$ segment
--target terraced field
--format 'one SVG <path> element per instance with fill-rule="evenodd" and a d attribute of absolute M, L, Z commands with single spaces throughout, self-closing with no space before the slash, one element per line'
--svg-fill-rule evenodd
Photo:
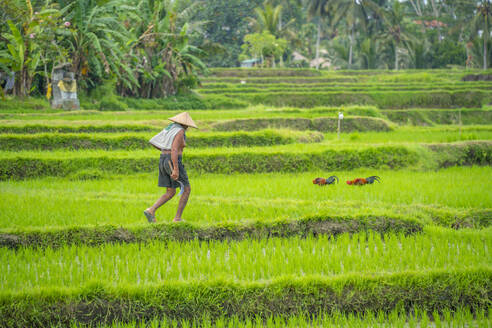
<path fill-rule="evenodd" d="M 204 79 L 198 92 L 211 104 L 217 95 L 243 104 L 235 109 L 188 110 L 201 129 L 189 131 L 184 158 L 193 189 L 181 223 L 172 223 L 178 196 L 157 211 L 157 224 L 150 225 L 141 213 L 164 192 L 156 186 L 158 153 L 146 141 L 163 128 L 176 112 L 159 108 L 110 113 L 93 110 L 69 112 L 15 108 L 0 112 L 0 327 L 330 327 L 490 327 L 492 323 L 492 188 L 492 82 L 461 80 L 471 72 L 456 71 L 394 72 L 380 71 L 244 70 L 218 69 Z M 377 175 L 382 182 L 364 186 L 350 186 L 344 181 Z M 314 177 L 338 176 L 340 183 L 321 187 L 312 184 Z M 344 113 L 340 138 L 337 133 L 337 118 L 340 111 Z"/>

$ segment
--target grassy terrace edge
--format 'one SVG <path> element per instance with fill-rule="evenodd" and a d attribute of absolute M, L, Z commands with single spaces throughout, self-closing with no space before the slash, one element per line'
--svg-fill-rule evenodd
<path fill-rule="evenodd" d="M 283 92 L 273 93 L 265 93 L 233 94 L 224 93 L 223 96 L 233 99 L 238 99 L 251 104 L 262 104 L 280 107 L 287 106 L 307 108 L 319 106 L 339 106 L 351 104 L 352 105 L 374 105 L 382 109 L 427 108 L 451 108 L 455 107 L 476 108 L 490 102 L 490 91 L 473 90 L 452 92 L 444 91 L 430 91 L 424 92 L 420 91 L 356 92 L 323 92 L 287 93 Z"/>
<path fill-rule="evenodd" d="M 342 233 L 353 233 L 370 230 L 382 233 L 392 232 L 410 234 L 422 232 L 423 228 L 422 224 L 412 219 L 381 216 L 341 217 L 312 216 L 296 220 L 281 220 L 266 222 L 260 221 L 241 223 L 225 223 L 214 225 L 201 225 L 186 223 L 164 223 L 146 226 L 122 227 L 108 225 L 104 226 L 44 229 L 25 231 L 0 232 L 0 247 L 14 248 L 25 247 L 54 248 L 66 245 L 85 245 L 94 246 L 106 243 L 133 243 L 146 242 L 154 240 L 167 241 L 184 241 L 197 239 L 202 241 L 217 240 L 239 240 L 249 238 L 262 238 L 319 235 L 331 235 L 335 236 Z"/>
<path fill-rule="evenodd" d="M 359 147 L 362 149 L 350 149 L 314 151 L 300 153 L 292 152 L 245 151 L 229 153 L 212 152 L 186 155 L 186 164 L 189 169 L 204 173 L 231 173 L 235 172 L 250 173 L 273 172 L 296 172 L 319 169 L 326 170 L 349 170 L 359 168 L 379 168 L 388 167 L 394 169 L 412 167 L 440 168 L 458 165 L 492 165 L 492 141 L 470 141 L 446 144 L 424 144 L 413 146 L 381 146 Z M 32 178 L 47 176 L 66 176 L 85 170 L 92 170 L 105 171 L 120 174 L 135 172 L 150 172 L 157 168 L 158 157 L 120 158 L 114 157 L 108 152 L 96 157 L 88 157 L 44 158 L 15 156 L 6 158 L 0 158 L 0 180 L 6 180 Z"/>
<path fill-rule="evenodd" d="M 349 274 L 329 278 L 317 276 L 298 278 L 288 276 L 269 281 L 253 282 L 232 282 L 227 280 L 175 282 L 152 286 L 109 286 L 95 282 L 79 288 L 63 289 L 54 287 L 21 293 L 4 291 L 0 293 L 0 327 L 45 327 L 51 325 L 67 326 L 72 322 L 91 325 L 110 324 L 116 321 L 121 323 L 159 318 L 190 320 L 207 316 L 212 319 L 228 316 L 243 318 L 259 315 L 265 318 L 274 315 L 287 315 L 327 313 L 362 313 L 366 311 L 385 312 L 400 309 L 408 312 L 415 308 L 429 312 L 468 307 L 473 312 L 491 309 L 492 269 L 487 266 L 473 269 L 455 270 L 435 270 L 374 275 Z"/>
<path fill-rule="evenodd" d="M 5 151 L 34 150 L 73 149 L 102 149 L 106 150 L 121 149 L 147 149 L 150 147 L 149 140 L 153 135 L 129 134 L 114 136 L 86 134 L 62 134 L 52 133 L 50 134 L 26 135 L 0 135 L 0 149 Z M 208 135 L 188 136 L 187 142 L 191 148 L 201 148 L 251 146 L 263 146 L 289 144 L 298 142 L 303 143 L 311 143 L 323 141 L 324 137 L 322 133 L 313 131 L 309 132 L 294 131 L 293 132 L 268 130 L 263 131 L 245 132 L 218 132 Z"/>

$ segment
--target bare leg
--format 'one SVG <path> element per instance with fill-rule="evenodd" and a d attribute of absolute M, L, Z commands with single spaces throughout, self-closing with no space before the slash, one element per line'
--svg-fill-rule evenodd
<path fill-rule="evenodd" d="M 191 187 L 190 186 L 186 186 L 184 189 L 184 191 L 179 201 L 178 208 L 176 215 L 173 221 L 180 221 L 182 220 L 181 217 L 184 209 L 186 205 L 191 191 Z"/>
<path fill-rule="evenodd" d="M 176 189 L 172 188 L 167 188 L 167 189 L 166 193 L 159 198 L 155 203 L 154 205 L 147 209 L 145 210 L 148 212 L 154 216 L 155 216 L 155 212 L 159 207 L 163 205 L 168 201 L 173 198 L 176 192 Z"/>

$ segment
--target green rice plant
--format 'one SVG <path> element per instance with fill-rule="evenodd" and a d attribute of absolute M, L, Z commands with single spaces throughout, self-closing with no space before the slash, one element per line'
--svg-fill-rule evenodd
<path fill-rule="evenodd" d="M 172 281 L 206 281 L 220 278 L 233 281 L 262 281 L 284 276 L 294 277 L 317 276 L 329 277 L 350 274 L 363 274 L 379 276 L 383 273 L 414 272 L 424 272 L 435 269 L 450 270 L 482 267 L 489 269 L 492 263 L 490 253 L 492 241 L 489 231 L 456 231 L 439 228 L 426 228 L 423 234 L 411 235 L 389 233 L 382 235 L 371 231 L 352 234 L 342 234 L 336 237 L 322 235 L 304 238 L 299 237 L 259 239 L 246 239 L 234 242 L 210 240 L 206 242 L 195 240 L 184 242 L 173 241 L 130 244 L 107 244 L 91 247 L 82 245 L 62 246 L 56 249 L 21 248 L 16 251 L 0 248 L 0 280 L 4 291 L 26 291 L 53 286 L 58 288 L 81 287 L 91 280 L 114 286 L 139 285 L 143 286 Z"/>
<path fill-rule="evenodd" d="M 488 126 L 465 126 L 461 128 L 461 133 L 459 127 L 453 126 L 414 127 L 402 126 L 394 130 L 383 133 L 377 132 L 352 132 L 347 135 L 342 134 L 340 138 L 334 133 L 326 133 L 324 144 L 343 144 L 347 145 L 352 144 L 363 144 L 390 143 L 394 144 L 401 143 L 411 144 L 412 143 L 448 143 L 469 140 L 492 140 L 492 129 Z"/>
<path fill-rule="evenodd" d="M 462 92 L 466 92 L 470 90 L 477 90 L 490 91 L 492 87 L 492 83 L 474 84 L 472 87 L 468 84 L 463 83 L 462 85 L 451 84 L 386 84 L 382 85 L 378 84 L 370 84 L 366 85 L 354 84 L 313 83 L 312 83 L 310 84 L 267 84 L 269 85 L 253 84 L 244 85 L 236 84 L 232 84 L 216 87 L 207 87 L 200 90 L 200 94 L 205 95 L 228 93 L 226 94 L 240 94 L 259 93 L 268 91 L 270 93 L 280 93 L 288 91 L 299 92 L 383 92 L 406 91 L 427 91 L 431 90 L 435 91 Z"/>
<path fill-rule="evenodd" d="M 487 91 L 470 89 L 466 91 L 392 91 L 382 92 L 378 91 L 344 92 L 294 92 L 272 93 L 262 92 L 246 94 L 229 94 L 225 93 L 224 96 L 238 98 L 251 104 L 261 104 L 275 106 L 312 107 L 317 106 L 338 106 L 350 104 L 369 105 L 374 105 L 382 109 L 392 108 L 396 109 L 401 108 L 425 108 L 480 107 L 489 101 L 491 92 Z"/>
<path fill-rule="evenodd" d="M 186 162 L 189 169 L 204 173 L 246 173 L 279 172 L 299 172 L 317 170 L 350 170 L 361 168 L 383 169 L 388 168 L 396 169 L 405 168 L 439 168 L 457 165 L 489 165 L 492 161 L 492 147 L 490 141 L 470 141 L 450 144 L 410 145 L 397 144 L 385 146 L 379 145 L 352 145 L 300 144 L 259 147 L 216 148 L 189 150 L 186 154 Z M 98 169 L 120 174 L 139 172 L 149 172 L 156 169 L 157 151 L 149 149 L 144 151 L 140 150 L 130 151 L 96 151 L 86 150 L 74 152 L 0 152 L 0 180 L 22 179 L 46 176 L 66 176 L 82 169 Z"/>
<path fill-rule="evenodd" d="M 451 124 L 455 125 L 459 124 L 461 116 L 461 121 L 463 125 L 478 124 L 485 124 L 489 125 L 492 124 L 492 111 L 486 110 L 462 109 L 464 110 L 386 110 L 382 113 L 390 120 L 399 124 L 410 125 L 418 125 L 431 126 L 435 124 Z"/>
<path fill-rule="evenodd" d="M 488 297 L 492 273 L 490 269 L 482 267 L 472 269 L 436 270 L 375 275 L 367 274 L 349 274 L 332 277 L 311 276 L 301 277 L 281 277 L 266 281 L 250 282 L 240 282 L 222 279 L 184 282 L 174 281 L 144 286 L 134 285 L 114 286 L 102 283 L 91 283 L 81 287 L 62 288 L 58 287 L 18 292 L 0 291 L 0 325 L 11 327 L 44 327 L 52 325 L 67 326 L 74 322 L 93 325 L 106 325 L 115 322 L 151 321 L 156 318 L 165 318 L 170 321 L 187 322 L 206 317 L 207 322 L 221 318 L 235 316 L 241 320 L 253 317 L 256 325 L 273 316 L 290 317 L 310 313 L 344 314 L 353 320 L 358 312 L 391 313 L 390 321 L 396 321 L 399 317 L 391 311 L 405 313 L 417 308 L 424 313 L 443 312 L 449 309 L 469 308 L 473 312 L 488 311 L 490 304 Z"/>
<path fill-rule="evenodd" d="M 49 102 L 44 98 L 37 98 L 29 97 L 21 100 L 11 97 L 7 97 L 0 102 L 0 111 L 2 112 L 6 111 L 13 112 L 37 112 L 41 110 L 49 110 L 50 106 Z"/>
<path fill-rule="evenodd" d="M 285 83 L 281 82 L 277 83 L 254 83 L 249 80 L 242 80 L 246 83 L 228 83 L 217 80 L 214 82 L 203 83 L 202 87 L 199 90 L 199 92 L 217 90 L 239 90 L 252 88 L 273 89 L 301 89 L 309 87 L 318 88 L 325 88 L 368 89 L 375 88 L 388 89 L 392 88 L 399 89 L 403 89 L 407 88 L 414 89 L 432 89 L 455 88 L 460 88 L 464 89 L 471 88 L 475 88 L 486 89 L 491 87 L 492 83 L 485 81 L 476 82 L 472 84 L 462 81 L 435 81 L 426 83 L 417 81 L 405 82 L 369 82 L 365 81 L 351 82 L 333 82 L 309 83 L 305 85 L 296 81 L 292 83 Z"/>
<path fill-rule="evenodd" d="M 237 76 L 241 77 L 262 76 L 318 76 L 322 75 L 320 71 L 313 69 L 271 69 L 267 68 L 255 69 L 231 68 L 213 68 L 210 75 L 213 76 L 220 77 Z"/>
<path fill-rule="evenodd" d="M 251 83 L 267 85 L 274 83 L 293 83 L 297 84 L 320 83 L 328 83 L 349 82 L 354 83 L 358 81 L 357 77 L 341 76 L 328 77 L 318 76 L 294 77 L 276 77 L 272 76 L 260 77 L 236 77 L 208 77 L 202 80 L 202 84 L 205 85 L 209 83 L 234 83 L 238 84 L 243 82 L 241 81 L 246 81 L 246 83 Z"/>
<path fill-rule="evenodd" d="M 189 150 L 186 160 L 188 168 L 201 172 L 231 173 L 236 172 L 290 172 L 311 170 L 316 168 L 329 169 L 353 169 L 361 167 L 368 167 L 377 168 L 386 167 L 399 168 L 418 164 L 418 156 L 416 152 L 407 146 L 366 147 L 360 150 L 338 149 L 330 149 L 326 147 L 319 147 L 311 152 L 302 152 L 307 144 L 296 144 L 291 153 L 277 146 L 277 150 L 259 147 L 239 148 L 219 148 L 215 151 L 211 150 L 207 153 L 202 151 L 198 155 Z M 28 178 L 46 176 L 64 176 L 83 169 L 94 168 L 115 173 L 148 172 L 155 168 L 157 158 L 156 151 L 134 151 L 125 153 L 120 151 L 102 152 L 84 150 L 77 152 L 66 152 L 64 156 L 59 152 L 44 153 L 28 152 L 10 153 L 6 152 L 1 154 L 0 163 L 0 180 Z M 487 164 L 489 147 L 487 143 L 478 143 L 467 148 L 462 146 L 464 150 L 476 147 L 484 151 L 488 155 L 483 159 Z M 456 155 L 466 158 L 467 153 L 457 152 Z"/>
<path fill-rule="evenodd" d="M 150 110 L 162 109 L 165 110 L 179 110 L 202 109 L 208 109 L 212 110 L 217 109 L 225 109 L 244 108 L 248 106 L 247 103 L 238 99 L 233 99 L 219 95 L 212 95 L 205 98 L 195 94 L 191 94 L 189 95 L 175 96 L 171 97 L 154 99 L 145 99 L 125 97 L 119 97 L 120 101 L 125 103 L 128 107 L 133 109 Z"/>
<path fill-rule="evenodd" d="M 412 234 L 421 232 L 423 225 L 415 220 L 398 217 L 376 216 L 336 216 L 318 215 L 301 218 L 297 220 L 263 220 L 208 224 L 201 224 L 183 223 L 179 225 L 171 223 L 157 224 L 141 226 L 119 227 L 111 225 L 103 225 L 92 227 L 51 228 L 47 227 L 36 229 L 10 231 L 9 233 L 0 233 L 0 246 L 14 249 L 22 247 L 53 248 L 69 245 L 84 245 L 93 246 L 108 243 L 142 243 L 152 241 L 177 241 L 198 240 L 202 241 L 225 240 L 241 240 L 249 238 L 258 239 L 264 238 L 297 236 L 301 237 L 323 235 L 336 236 L 343 233 L 355 233 L 363 231 L 371 231 L 383 234 L 388 232 Z"/>
<path fill-rule="evenodd" d="M 58 125 L 31 124 L 27 125 L 6 125 L 0 127 L 0 132 L 10 134 L 27 134 L 50 133 L 90 133 L 94 132 L 99 133 L 104 132 L 108 133 L 123 132 L 146 132 L 151 131 L 158 132 L 157 128 L 151 126 L 137 125 L 92 125 L 78 126 Z"/>
<path fill-rule="evenodd" d="M 373 327 L 383 328 L 396 327 L 400 328 L 407 327 L 415 328 L 418 327 L 426 327 L 430 324 L 428 316 L 424 311 L 421 315 L 418 308 L 409 312 L 417 314 L 406 314 L 397 309 L 388 313 L 367 311 L 367 313 L 359 315 L 345 314 L 336 312 L 332 313 L 305 314 L 301 314 L 293 316 L 271 316 L 265 319 L 250 317 L 242 319 L 236 316 L 228 317 L 222 317 L 215 319 L 213 323 L 208 316 L 191 321 L 181 320 L 181 327 L 226 328 L 230 327 L 245 328 L 285 328 L 331 327 L 329 328 L 342 327 L 352 328 Z M 491 318 L 487 317 L 486 311 L 478 311 L 475 315 L 467 308 L 461 308 L 452 311 L 448 309 L 444 311 L 445 320 L 442 323 L 442 327 L 487 327 L 492 325 Z M 107 325 L 96 326 L 99 328 L 155 328 L 159 327 L 166 328 L 174 328 L 178 326 L 178 322 L 164 318 L 148 321 L 121 323 L 115 323 Z M 85 326 L 75 322 L 69 327 L 74 328 L 82 328 Z M 437 319 L 433 323 L 437 325 Z"/>
<path fill-rule="evenodd" d="M 274 127 L 275 128 L 288 128 L 296 130 L 315 130 L 323 132 L 333 131 L 337 131 L 338 117 L 320 117 L 315 119 L 295 118 L 276 118 L 266 119 L 262 118 L 254 119 L 242 119 L 223 121 L 213 124 L 212 129 L 220 131 L 233 131 L 240 130 L 251 131 Z M 358 131 L 389 131 L 392 129 L 389 123 L 379 118 L 359 117 L 349 117 L 344 119 L 343 126 L 345 132 Z"/>
<path fill-rule="evenodd" d="M 313 171 L 294 173 L 245 174 L 199 174 L 189 171 L 192 191 L 184 218 L 193 223 L 242 222 L 248 219 L 267 221 L 277 219 L 294 219 L 314 215 L 340 216 L 377 215 L 392 217 L 413 217 L 426 224 L 438 224 L 477 227 L 489 225 L 492 196 L 488 183 L 481 183 L 490 179 L 492 169 L 488 167 L 455 167 L 437 171 L 383 170 L 370 169 L 349 171 Z M 49 178 L 32 180 L 0 182 L 0 229 L 24 229 L 30 227 L 64 227 L 106 225 L 124 226 L 147 223 L 141 211 L 151 205 L 165 191 L 157 186 L 157 166 L 155 162 L 154 173 L 111 177 L 98 180 L 74 180 Z M 158 222 L 167 222 L 175 215 L 178 196 L 160 209 L 157 215 Z M 378 174 L 383 183 L 360 187 L 348 186 L 344 181 Z M 317 177 L 325 177 L 337 174 L 341 184 L 320 187 L 313 185 L 312 180 Z"/>
<path fill-rule="evenodd" d="M 134 149 L 147 149 L 151 147 L 149 141 L 153 134 L 138 134 L 134 133 L 114 134 L 57 134 L 53 133 L 51 134 L 21 135 L 0 135 L 0 149 L 5 150 L 14 151 L 23 150 L 84 149 L 102 149 L 106 150 L 121 149 L 131 150 Z M 323 139 L 323 135 L 318 132 L 305 132 L 281 130 L 282 131 L 266 130 L 261 131 L 249 132 L 228 132 L 194 133 L 187 138 L 187 146 L 192 147 L 224 147 L 278 145 L 299 142 L 307 143 L 312 142 L 318 142 Z"/>
<path fill-rule="evenodd" d="M 86 110 L 74 112 L 41 112 L 27 114 L 23 113 L 0 113 L 2 131 L 7 132 L 6 128 L 10 126 L 16 127 L 25 123 L 43 125 L 62 125 L 67 127 L 71 126 L 120 124 L 145 126 L 149 125 L 153 127 L 164 126 L 168 123 L 167 118 L 176 115 L 177 111 L 155 110 L 118 112 L 108 113 L 97 111 Z M 225 110 L 193 110 L 192 115 L 201 128 L 209 123 L 226 119 L 255 118 L 313 118 L 327 116 L 336 117 L 340 110 L 346 115 L 377 117 L 385 118 L 375 106 L 352 105 L 339 107 L 319 106 L 310 108 L 288 107 L 276 107 L 261 105 L 255 105 L 245 109 Z M 462 110 L 462 119 L 465 124 L 468 114 L 477 117 L 489 115 L 488 110 L 486 107 L 482 108 L 469 108 L 432 110 L 424 108 L 420 109 L 399 110 L 395 112 L 404 114 L 413 113 L 430 113 L 430 115 L 439 114 L 453 116 L 458 115 L 458 110 Z M 391 110 L 383 110 L 386 116 L 391 115 Z M 397 113 L 395 120 L 399 117 Z"/>

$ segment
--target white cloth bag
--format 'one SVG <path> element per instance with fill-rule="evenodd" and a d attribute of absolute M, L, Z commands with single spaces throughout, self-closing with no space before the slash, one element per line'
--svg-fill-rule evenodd
<path fill-rule="evenodd" d="M 178 132 L 184 129 L 184 127 L 178 123 L 172 123 L 156 135 L 149 140 L 148 142 L 162 150 L 170 150 L 172 146 L 173 141 Z"/>

